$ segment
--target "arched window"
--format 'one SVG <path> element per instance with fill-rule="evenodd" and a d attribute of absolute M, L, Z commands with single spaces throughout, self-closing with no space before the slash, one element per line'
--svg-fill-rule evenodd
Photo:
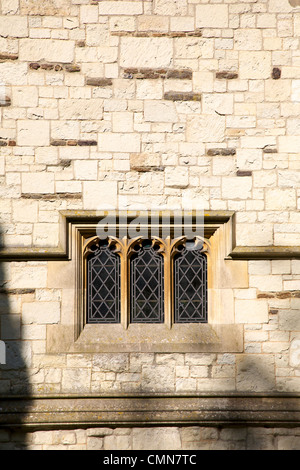
<path fill-rule="evenodd" d="M 120 318 L 120 257 L 113 252 L 113 247 L 106 242 L 99 242 L 90 246 L 87 258 L 87 323 L 120 323 Z"/>
<path fill-rule="evenodd" d="M 169 237 L 165 239 L 157 237 L 147 238 L 141 236 L 134 239 L 109 237 L 104 241 L 96 237 L 89 241 L 85 249 L 86 267 L 86 300 L 87 306 L 86 323 L 122 323 L 126 329 L 130 324 L 165 323 L 170 327 L 175 323 L 207 323 L 207 259 L 203 241 L 199 239 L 188 240 L 184 237 L 173 240 Z"/>
<path fill-rule="evenodd" d="M 194 248 L 194 243 L 187 244 L 181 246 L 180 252 L 175 255 L 173 267 L 174 283 L 174 319 L 175 323 L 202 323 L 207 321 L 207 260 L 206 255 Z"/>

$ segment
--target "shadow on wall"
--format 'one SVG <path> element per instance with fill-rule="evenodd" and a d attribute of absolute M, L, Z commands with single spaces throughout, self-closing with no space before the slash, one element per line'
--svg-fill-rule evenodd
<path fill-rule="evenodd" d="M 27 370 L 28 350 L 28 346 L 27 342 L 21 340 L 21 298 L 23 294 L 21 290 L 9 288 L 10 274 L 10 268 L 9 263 L 0 262 L 0 372 L 0 450 L 22 450 L 26 449 L 26 443 L 25 434 L 18 430 L 24 419 L 27 409 L 27 400 L 30 395 L 29 379 Z M 17 407 L 11 411 L 11 407 L 8 399 L 14 396 L 20 397 Z M 3 245 L 0 232 L 0 250 Z M 7 426 L 7 422 L 14 425 L 15 426 Z"/>

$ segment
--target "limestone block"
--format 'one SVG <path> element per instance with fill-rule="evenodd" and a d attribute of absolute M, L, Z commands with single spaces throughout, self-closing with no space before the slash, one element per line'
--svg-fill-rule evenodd
<path fill-rule="evenodd" d="M 178 118 L 175 105 L 173 102 L 158 101 L 158 100 L 149 101 L 147 100 L 144 104 L 144 113 L 145 121 L 154 122 L 177 122 Z"/>
<path fill-rule="evenodd" d="M 20 0 L 20 7 L 22 15 L 33 15 L 50 16 L 61 15 L 59 16 L 69 15 L 71 11 L 71 0 L 43 0 L 42 2 L 38 2 L 35 0 Z"/>
<path fill-rule="evenodd" d="M 101 120 L 103 115 L 103 99 L 91 98 L 93 99 L 63 99 L 59 100 L 59 106 L 60 116 L 61 120 Z"/>
<path fill-rule="evenodd" d="M 237 356 L 237 391 L 261 392 L 266 391 L 271 392 L 275 387 L 275 372 L 274 359 L 272 355 L 261 355 L 255 354 L 247 355 L 244 354 Z"/>
<path fill-rule="evenodd" d="M 3 15 L 11 15 L 15 14 L 19 12 L 19 0 L 2 0 L 1 5 L 1 10 Z"/>
<path fill-rule="evenodd" d="M 287 210 L 296 208 L 296 197 L 294 189 L 285 189 L 277 188 L 271 189 L 266 189 L 266 210 Z"/>
<path fill-rule="evenodd" d="M 173 167 L 167 167 L 165 170 L 165 182 L 166 186 L 178 188 L 184 188 L 188 186 L 189 182 L 189 177 L 188 168 L 180 167 L 171 168 Z"/>
<path fill-rule="evenodd" d="M 248 300 L 236 300 L 235 305 L 235 319 L 236 323 L 268 323 L 268 305 L 267 301 L 263 299 L 255 300 L 250 299 Z"/>
<path fill-rule="evenodd" d="M 35 150 L 35 153 L 36 163 L 53 164 L 55 164 L 54 165 L 58 163 L 58 150 L 57 148 L 49 147 L 40 147 Z"/>
<path fill-rule="evenodd" d="M 66 368 L 63 370 L 62 383 L 62 391 L 65 392 L 69 391 L 73 393 L 76 392 L 90 392 L 91 370 L 87 368 Z"/>
<path fill-rule="evenodd" d="M 240 200 L 252 198 L 251 197 L 252 181 L 252 177 L 244 177 L 240 178 L 236 177 L 230 177 L 226 178 L 223 178 L 222 187 L 222 197 L 226 199 Z"/>
<path fill-rule="evenodd" d="M 152 366 L 145 365 L 142 369 L 142 386 L 144 391 L 150 391 L 155 392 L 162 391 L 166 392 L 170 391 L 174 391 L 175 381 L 175 376 L 174 365 L 173 367 L 169 365 L 165 366 L 160 365 Z"/>
<path fill-rule="evenodd" d="M 49 122 L 45 121 L 35 120 L 21 120 L 17 122 L 17 145 L 22 146 L 31 146 L 35 147 L 42 146 L 50 146 L 50 129 Z"/>
<path fill-rule="evenodd" d="M 97 23 L 98 21 L 99 14 L 98 9 L 98 5 L 82 5 L 80 8 L 80 22 L 86 24 Z"/>
<path fill-rule="evenodd" d="M 0 175 L 5 175 L 5 158 L 6 157 L 2 156 L 0 158 Z"/>
<path fill-rule="evenodd" d="M 36 324 L 40 325 L 45 324 L 57 324 L 60 320 L 60 302 L 24 302 L 22 308 L 22 324 Z"/>
<path fill-rule="evenodd" d="M 126 132 L 133 132 L 133 113 L 131 112 L 115 112 L 117 113 L 113 113 L 112 120 L 113 128 L 113 132 L 121 132 L 119 133 Z"/>
<path fill-rule="evenodd" d="M 253 50 L 262 50 L 262 35 L 261 30 L 257 29 L 246 29 L 240 28 L 235 31 L 234 36 L 234 48 L 238 50 L 242 50 L 246 51 Z"/>
<path fill-rule="evenodd" d="M 99 142 L 98 147 L 99 151 L 104 152 L 119 152 L 140 153 L 140 142 L 141 136 L 136 133 L 104 133 L 99 136 Z"/>
<path fill-rule="evenodd" d="M 13 87 L 12 90 L 12 105 L 16 107 L 29 107 L 33 108 L 38 106 L 38 91 L 37 87 L 33 86 L 27 86 L 25 87 Z"/>
<path fill-rule="evenodd" d="M 0 37 L 10 37 L 21 38 L 28 37 L 28 24 L 26 16 L 19 16 L 0 16 Z"/>
<path fill-rule="evenodd" d="M 262 150 L 260 149 L 237 149 L 237 167 L 242 170 L 260 170 L 262 167 Z"/>
<path fill-rule="evenodd" d="M 225 137 L 225 117 L 217 115 L 212 115 L 190 116 L 187 119 L 187 142 L 222 142 Z"/>
<path fill-rule="evenodd" d="M 282 170 L 278 172 L 278 185 L 281 187 L 287 187 L 300 188 L 300 172 L 286 170 Z"/>
<path fill-rule="evenodd" d="M 42 61 L 64 63 L 68 63 L 73 62 L 74 58 L 75 45 L 75 41 L 62 40 L 38 39 L 21 39 L 20 42 L 19 59 L 22 61 L 26 61 L 35 62 Z"/>
<path fill-rule="evenodd" d="M 170 67 L 173 63 L 173 40 L 169 38 L 147 38 L 143 37 L 139 38 L 135 37 L 121 37 L 120 54 L 120 67 L 138 67 L 145 68 Z"/>
<path fill-rule="evenodd" d="M 2 62 L 0 65 L 0 81 L 1 85 L 27 85 L 27 76 L 28 78 L 27 64 L 25 63 Z"/>
<path fill-rule="evenodd" d="M 54 193 L 54 173 L 38 172 L 36 173 L 22 173 L 22 193 L 45 194 Z"/>
<path fill-rule="evenodd" d="M 299 339 L 295 339 L 291 342 L 290 349 L 289 362 L 291 367 L 295 367 L 299 368 L 300 366 L 300 341 Z"/>
<path fill-rule="evenodd" d="M 93 370 L 101 372 L 102 371 L 114 372 L 118 373 L 123 372 L 128 370 L 128 356 L 123 354 L 113 354 L 107 353 L 105 354 L 99 354 L 93 356 Z"/>
<path fill-rule="evenodd" d="M 190 16 L 184 16 L 180 17 L 171 17 L 170 20 L 170 30 L 173 31 L 194 31 L 195 28 L 194 23 L 194 17 Z"/>
<path fill-rule="evenodd" d="M 170 428 L 162 427 L 163 428 L 156 427 L 151 428 L 133 428 L 132 435 L 133 449 L 138 450 L 182 450 L 181 441 L 179 429 L 174 427 L 168 427 Z"/>
<path fill-rule="evenodd" d="M 292 135 L 290 136 L 279 136 L 278 139 L 278 151 L 281 153 L 299 153 L 300 145 L 300 136 L 298 135 Z"/>
<path fill-rule="evenodd" d="M 271 224 L 263 224 L 239 224 L 236 236 L 237 236 L 237 245 L 246 246 L 268 246 L 272 245 L 273 241 L 273 230 Z"/>
<path fill-rule="evenodd" d="M 280 310 L 279 313 L 279 328 L 280 330 L 289 331 L 298 331 L 300 330 L 300 326 L 299 309 L 295 309 L 297 310 Z M 299 345 L 299 339 L 297 345 L 298 345 L 297 349 L 298 351 Z"/>
<path fill-rule="evenodd" d="M 202 4 L 196 6 L 196 28 L 228 28 L 228 5 L 218 4 L 214 5 Z"/>
<path fill-rule="evenodd" d="M 59 229 L 58 225 L 54 224 L 46 223 L 39 223 L 34 225 L 33 236 L 33 242 L 34 246 L 43 247 L 57 247 L 59 240 Z"/>
<path fill-rule="evenodd" d="M 15 200 L 12 202 L 13 206 L 13 214 L 12 212 L 13 221 L 20 223 L 33 223 L 37 222 L 38 216 L 38 202 L 36 201 L 24 200 Z"/>
<path fill-rule="evenodd" d="M 158 15 L 179 16 L 186 15 L 187 11 L 187 0 L 155 0 L 154 3 L 154 14 Z"/>
<path fill-rule="evenodd" d="M 135 15 L 141 15 L 143 12 L 143 1 L 104 1 L 99 2 L 99 15 L 124 15 L 128 16 Z"/>
<path fill-rule="evenodd" d="M 291 90 L 291 84 L 290 80 L 274 80 L 270 79 L 265 81 L 265 97 L 266 101 L 277 102 L 282 101 L 286 101 L 290 100 Z"/>
<path fill-rule="evenodd" d="M 56 121 L 51 121 L 51 138 L 55 140 L 66 139 L 72 139 L 76 140 L 79 139 L 80 133 L 80 123 L 74 120 L 62 121 L 64 120 L 58 120 Z"/>
<path fill-rule="evenodd" d="M 233 113 L 233 93 L 204 93 L 202 96 L 202 100 L 203 106 L 202 108 L 203 114 L 211 114 L 215 115 L 217 113 L 224 115 Z"/>
<path fill-rule="evenodd" d="M 294 7 L 297 1 L 298 0 L 269 0 L 269 12 L 272 13 L 279 13 L 281 14 L 293 12 L 292 3 Z"/>
<path fill-rule="evenodd" d="M 113 210 L 117 208 L 117 183 L 113 181 L 91 181 L 83 183 L 83 208 L 93 210 L 104 210 L 109 209 Z"/>
<path fill-rule="evenodd" d="M 240 79 L 266 79 L 270 77 L 271 73 L 271 52 L 267 51 L 242 51 L 239 53 L 240 61 Z"/>
<path fill-rule="evenodd" d="M 74 175 L 77 180 L 97 180 L 98 170 L 97 172 L 98 166 L 98 161 L 93 161 L 79 160 L 74 162 Z"/>
<path fill-rule="evenodd" d="M 42 288 L 46 288 L 47 284 L 47 266 L 37 266 L 26 265 L 19 263 L 11 267 L 11 286 L 14 288 L 35 288 L 33 289 Z"/>
<path fill-rule="evenodd" d="M 159 99 L 157 100 L 162 99 L 163 95 L 163 82 L 160 80 L 153 80 L 146 79 L 142 80 L 137 80 L 136 87 L 137 87 L 136 91 L 136 95 L 137 99 L 142 99 L 142 100 L 146 99 L 150 100 Z"/>

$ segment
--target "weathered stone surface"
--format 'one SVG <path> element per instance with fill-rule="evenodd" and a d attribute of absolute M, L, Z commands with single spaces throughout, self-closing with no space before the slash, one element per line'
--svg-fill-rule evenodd
<path fill-rule="evenodd" d="M 24 39 L 20 41 L 19 59 L 22 61 L 29 61 L 33 62 L 42 61 L 56 62 L 69 63 L 73 62 L 74 58 L 75 42 L 73 41 L 65 41 L 45 39 Z"/>
<path fill-rule="evenodd" d="M 37 2 L 34 0 L 20 0 L 20 7 L 22 15 L 46 15 L 50 16 L 59 15 L 69 15 L 71 10 L 71 0 L 45 0 L 42 2 Z"/>
<path fill-rule="evenodd" d="M 49 122 L 45 121 L 40 121 L 20 120 L 18 123 L 18 127 L 17 144 L 20 146 L 46 146 L 50 144 L 50 129 Z"/>
<path fill-rule="evenodd" d="M 125 68 L 130 67 L 141 67 L 143 68 L 148 67 L 152 68 L 163 67 L 169 67 L 173 65 L 173 48 L 172 39 L 166 38 L 130 38 L 125 37 L 121 39 L 120 54 L 120 65 Z"/>
<path fill-rule="evenodd" d="M 271 356 L 254 354 L 252 355 L 240 355 L 237 359 L 237 389 L 240 391 L 246 391 L 250 392 L 252 391 L 259 392 L 272 391 L 275 387 L 275 377 L 274 358 Z"/>
<path fill-rule="evenodd" d="M 225 135 L 225 119 L 223 116 L 213 115 L 203 115 L 199 116 L 189 116 L 187 122 L 187 142 L 223 142 Z"/>
<path fill-rule="evenodd" d="M 21 38 L 28 37 L 28 24 L 26 16 L 9 16 L 11 17 L 4 16 L 0 16 L 0 37 L 10 37 Z"/>
<path fill-rule="evenodd" d="M 103 111 L 103 100 L 95 98 L 96 99 L 85 99 L 62 99 L 59 101 L 60 117 L 63 120 L 87 120 L 102 119 Z"/>
<path fill-rule="evenodd" d="M 165 102 L 156 100 L 150 101 L 146 100 L 144 106 L 144 111 L 145 121 L 156 122 L 178 122 L 178 117 L 174 103 Z"/>
<path fill-rule="evenodd" d="M 90 181 L 83 184 L 83 203 L 84 209 L 97 210 L 112 210 L 116 209 L 118 205 L 117 198 L 117 182 L 102 181 L 98 182 Z"/>
<path fill-rule="evenodd" d="M 228 27 L 228 5 L 214 5 L 202 4 L 196 6 L 196 27 L 201 28 L 224 28 Z"/>
<path fill-rule="evenodd" d="M 133 437 L 133 447 L 137 450 L 177 450 L 181 448 L 181 442 L 180 433 L 178 428 L 161 428 L 157 428 L 147 429 L 134 429 L 132 439 Z"/>
<path fill-rule="evenodd" d="M 270 77 L 271 73 L 271 53 L 268 51 L 240 51 L 240 64 L 239 75 L 241 79 L 266 79 Z"/>

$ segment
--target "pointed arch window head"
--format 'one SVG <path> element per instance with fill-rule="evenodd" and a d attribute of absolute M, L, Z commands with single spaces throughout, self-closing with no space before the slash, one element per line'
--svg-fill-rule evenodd
<path fill-rule="evenodd" d="M 123 238 L 122 240 L 109 236 L 104 241 L 95 237 L 87 241 L 84 250 L 85 265 L 83 276 L 86 276 L 86 323 L 122 323 L 125 328 L 134 323 L 165 323 L 170 329 L 174 323 L 207 323 L 207 261 L 208 245 L 206 240 L 196 237 L 191 240 L 181 237 L 177 239 L 153 237 L 148 239 L 142 236 L 134 239 Z"/>

